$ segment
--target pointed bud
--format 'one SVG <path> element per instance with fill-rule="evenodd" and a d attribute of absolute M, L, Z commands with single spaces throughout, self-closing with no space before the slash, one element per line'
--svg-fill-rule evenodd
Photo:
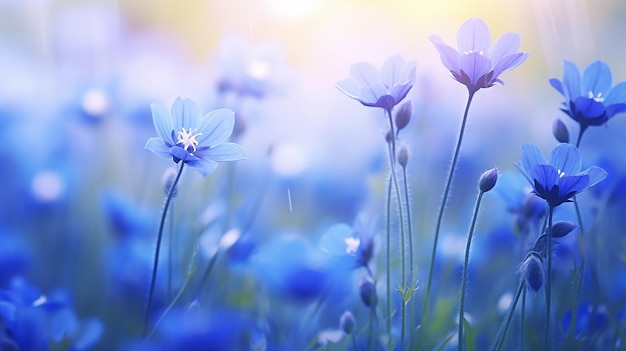
<path fill-rule="evenodd" d="M 358 247 L 356 253 L 356 261 L 357 267 L 367 267 L 372 256 L 373 256 L 374 246 L 374 239 L 370 237 L 366 237 L 361 239 Z"/>
<path fill-rule="evenodd" d="M 540 290 L 543 285 L 544 281 L 544 270 L 543 263 L 539 254 L 535 252 L 530 252 L 527 256 L 525 260 L 522 264 L 521 270 L 524 275 L 527 287 L 536 292 Z"/>
<path fill-rule="evenodd" d="M 404 168 L 406 167 L 410 154 L 410 153 L 407 146 L 403 144 L 402 144 L 397 151 L 397 160 L 400 165 Z"/>
<path fill-rule="evenodd" d="M 395 117 L 396 135 L 399 134 L 400 130 L 405 128 L 410 121 L 412 113 L 412 106 L 410 101 L 405 101 L 400 107 Z"/>
<path fill-rule="evenodd" d="M 375 308 L 378 300 L 375 287 L 372 281 L 366 278 L 361 284 L 359 289 L 360 291 L 360 295 L 362 300 L 366 306 L 371 308 Z"/>
<path fill-rule="evenodd" d="M 498 172 L 497 168 L 493 168 L 491 169 L 486 171 L 480 176 L 479 183 L 479 188 L 481 192 L 487 192 L 491 190 L 496 184 L 498 176 Z"/>
<path fill-rule="evenodd" d="M 340 327 L 347 335 L 352 334 L 355 328 L 356 323 L 355 318 L 351 312 L 349 311 L 345 311 L 340 318 Z"/>
<path fill-rule="evenodd" d="M 165 171 L 162 177 L 162 185 L 166 196 L 167 195 L 168 195 L 177 175 L 177 172 L 175 168 L 170 167 L 165 170 Z M 174 188 L 173 192 L 172 197 L 175 197 L 177 194 L 177 188 Z"/>
<path fill-rule="evenodd" d="M 571 232 L 578 227 L 576 224 L 569 222 L 565 221 L 561 221 L 554 224 L 553 225 L 551 229 L 551 233 L 550 233 L 553 238 L 558 238 L 563 237 L 567 235 Z"/>
<path fill-rule="evenodd" d="M 392 138 L 391 131 L 387 131 L 387 133 L 385 135 L 385 140 L 387 144 L 391 144 L 393 139 Z"/>
<path fill-rule="evenodd" d="M 552 129 L 554 137 L 561 143 L 569 143 L 569 132 L 567 127 L 561 119 L 557 118 L 556 118 L 553 123 Z"/>

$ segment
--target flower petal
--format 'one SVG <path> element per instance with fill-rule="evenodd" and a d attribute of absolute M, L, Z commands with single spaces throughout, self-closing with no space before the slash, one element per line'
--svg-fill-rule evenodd
<path fill-rule="evenodd" d="M 349 78 L 344 80 L 343 80 L 336 83 L 335 86 L 342 92 L 349 97 L 355 99 L 359 100 L 359 95 L 360 87 L 356 82 L 354 79 Z"/>
<path fill-rule="evenodd" d="M 621 113 L 626 112 L 626 103 L 619 103 L 617 104 L 613 104 L 606 107 L 607 118 L 611 118 L 615 115 Z"/>
<path fill-rule="evenodd" d="M 457 46 L 461 55 L 468 52 L 487 53 L 491 44 L 491 34 L 489 28 L 483 20 L 478 18 L 471 18 L 462 24 L 457 33 Z"/>
<path fill-rule="evenodd" d="M 371 106 L 375 106 L 378 101 L 382 96 L 387 95 L 387 89 L 380 83 L 370 86 L 362 87 L 359 93 L 360 99 L 359 99 L 364 105 Z"/>
<path fill-rule="evenodd" d="M 414 85 L 410 84 L 406 84 L 404 85 L 397 85 L 393 87 L 390 93 L 393 97 L 395 102 L 395 104 L 397 104 L 403 100 L 406 96 L 412 87 Z"/>
<path fill-rule="evenodd" d="M 199 117 L 200 119 L 201 114 L 200 110 L 194 101 L 190 99 L 183 99 L 179 97 L 175 100 L 172 106 L 171 112 L 173 120 L 173 125 L 175 132 L 181 132 L 183 127 L 188 130 L 191 128 L 197 128 Z"/>
<path fill-rule="evenodd" d="M 564 89 L 566 100 L 574 100 L 576 97 L 581 96 L 581 77 L 578 68 L 571 62 L 567 61 L 563 61 L 564 72 L 563 81 L 562 81 Z"/>
<path fill-rule="evenodd" d="M 187 162 L 197 160 L 197 158 L 181 147 L 177 146 L 171 146 L 173 147 L 169 148 L 169 152 L 173 157 L 183 161 L 183 162 Z"/>
<path fill-rule="evenodd" d="M 621 82 L 611 89 L 605 98 L 604 103 L 606 105 L 610 105 L 618 103 L 626 103 L 626 82 Z"/>
<path fill-rule="evenodd" d="M 583 78 L 582 92 L 584 96 L 590 92 L 596 97 L 599 93 L 606 95 L 610 89 L 612 84 L 612 77 L 610 69 L 606 63 L 600 61 L 596 61 L 588 66 L 584 71 Z"/>
<path fill-rule="evenodd" d="M 358 63 L 351 66 L 351 77 L 355 80 L 358 85 L 362 86 L 368 86 L 373 85 L 379 82 L 379 78 L 377 69 L 371 64 L 366 62 L 361 62 L 363 63 Z"/>
<path fill-rule="evenodd" d="M 518 52 L 520 46 L 521 38 L 520 34 L 516 33 L 506 33 L 500 37 L 494 45 L 489 52 L 489 56 L 492 62 L 496 62 L 500 61 L 504 57 Z"/>
<path fill-rule="evenodd" d="M 203 175 L 205 177 L 214 172 L 217 167 L 217 163 L 216 162 L 209 159 L 203 158 L 197 158 L 196 160 L 188 162 L 185 164 L 193 168 Z"/>
<path fill-rule="evenodd" d="M 174 144 L 174 140 L 172 140 L 171 133 L 173 129 L 173 125 L 172 118 L 169 112 L 162 106 L 158 104 L 150 104 L 152 115 L 153 122 L 156 131 L 159 137 L 164 141 L 168 141 L 172 144 Z"/>
<path fill-rule="evenodd" d="M 513 54 L 503 57 L 502 59 L 495 63 L 494 70 L 494 74 L 493 76 L 495 80 L 501 73 L 513 69 L 518 66 L 526 60 L 529 55 L 526 53 L 521 52 Z"/>
<path fill-rule="evenodd" d="M 557 169 L 550 165 L 542 164 L 537 164 L 531 169 L 530 174 L 531 178 L 533 179 L 540 185 L 549 191 L 553 186 L 558 184 L 559 180 L 559 175 Z"/>
<path fill-rule="evenodd" d="M 581 192 L 589 187 L 589 176 L 585 175 L 577 175 L 575 176 L 564 176 L 560 178 L 558 183 L 559 187 L 559 196 L 563 197 L 563 200 L 568 200 L 572 196 L 576 194 Z M 568 196 L 569 193 L 571 196 Z"/>
<path fill-rule="evenodd" d="M 521 147 L 521 164 L 526 172 L 530 176 L 531 171 L 535 165 L 543 164 L 547 164 L 546 160 L 539 149 L 535 145 L 531 144 L 523 144 Z"/>
<path fill-rule="evenodd" d="M 217 162 L 232 161 L 242 160 L 247 158 L 246 152 L 244 150 L 240 145 L 233 143 L 224 143 L 210 148 L 207 150 L 202 152 L 202 157 L 210 159 Z"/>
<path fill-rule="evenodd" d="M 532 186 L 534 185 L 534 181 L 533 180 L 528 173 L 520 163 L 514 163 L 514 165 L 518 170 L 527 180 L 530 184 Z"/>
<path fill-rule="evenodd" d="M 582 166 L 580 153 L 578 149 L 573 145 L 566 143 L 562 143 L 558 145 L 551 151 L 549 164 L 553 166 L 563 174 L 567 176 L 571 175 L 575 175 L 580 172 Z"/>
<path fill-rule="evenodd" d="M 153 137 L 148 139 L 146 143 L 145 148 L 151 151 L 158 156 L 164 159 L 170 159 L 172 158 L 172 154 L 170 153 L 169 148 L 165 145 L 161 139 L 156 137 Z"/>
<path fill-rule="evenodd" d="M 555 78 L 551 78 L 549 81 L 550 85 L 563 95 L 565 96 L 564 90 L 562 85 L 561 81 Z"/>
<path fill-rule="evenodd" d="M 462 55 L 460 61 L 460 70 L 466 74 L 470 79 L 470 83 L 474 85 L 484 76 L 491 71 L 491 62 L 485 57 L 477 52 L 471 52 L 471 53 Z"/>
<path fill-rule="evenodd" d="M 440 58 L 444 66 L 449 70 L 453 72 L 460 73 L 459 68 L 459 64 L 460 56 L 458 51 L 452 47 L 446 44 L 438 35 L 432 35 L 428 37 L 434 45 L 440 55 Z"/>
<path fill-rule="evenodd" d="M 198 128 L 198 132 L 203 134 L 196 138 L 200 146 L 214 146 L 220 144 L 229 138 L 232 133 L 234 125 L 234 112 L 229 109 L 217 109 L 206 114 L 200 121 Z"/>
<path fill-rule="evenodd" d="M 585 120 L 593 120 L 603 116 L 605 112 L 605 107 L 603 103 L 598 102 L 593 99 L 584 97 L 576 97 L 572 102 L 574 106 L 573 111 L 574 109 L 577 116 L 583 116 Z M 580 123 L 585 121 L 579 121 Z"/>
<path fill-rule="evenodd" d="M 595 166 L 592 166 L 579 174 L 581 175 L 587 175 L 589 178 L 589 184 L 588 186 L 590 187 L 595 185 L 606 178 L 608 174 L 603 168 Z"/>
<path fill-rule="evenodd" d="M 405 63 L 403 58 L 399 55 L 395 55 L 388 58 L 384 63 L 380 70 L 380 80 L 385 87 L 389 90 L 396 84 L 397 84 L 407 78 L 403 77 L 404 71 L 404 67 Z"/>

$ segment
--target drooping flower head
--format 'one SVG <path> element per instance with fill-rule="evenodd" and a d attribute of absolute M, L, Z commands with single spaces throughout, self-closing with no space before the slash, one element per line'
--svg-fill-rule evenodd
<path fill-rule="evenodd" d="M 604 179 L 608 175 L 605 170 L 597 166 L 593 166 L 581 172 L 581 157 L 577 148 L 570 144 L 561 143 L 551 151 L 549 162 L 545 158 L 536 146 L 529 144 L 521 145 L 521 163 L 514 164 L 532 186 L 536 195 L 546 200 L 549 206 L 553 208 L 565 202 L 569 202 L 572 197 Z"/>
<path fill-rule="evenodd" d="M 626 112 L 626 82 L 619 83 L 612 88 L 612 77 L 611 70 L 605 62 L 597 61 L 588 66 L 581 77 L 579 70 L 572 62 L 563 61 L 564 71 L 562 82 L 555 78 L 550 79 L 550 84 L 566 98 L 561 110 L 580 124 L 580 136 L 587 127 L 601 125 L 605 123 L 615 115 L 622 112 Z"/>
<path fill-rule="evenodd" d="M 396 105 L 404 99 L 414 84 L 416 79 L 416 61 L 405 62 L 403 58 L 399 55 L 394 55 L 386 60 L 379 71 L 370 63 L 363 62 L 352 65 L 351 70 L 351 78 L 340 81 L 335 84 L 337 88 L 349 97 L 358 101 L 366 106 L 383 108 L 389 112 Z"/>
<path fill-rule="evenodd" d="M 160 105 L 156 104 L 151 105 L 153 121 L 158 137 L 151 137 L 144 147 L 164 159 L 173 159 L 177 164 L 181 161 L 200 172 L 204 177 L 210 174 L 217 168 L 217 162 L 242 160 L 246 158 L 245 152 L 240 145 L 233 143 L 225 143 L 232 133 L 234 124 L 234 112 L 228 109 L 220 109 L 212 111 L 203 116 L 195 102 L 190 99 L 183 99 L 179 97 L 175 100 L 170 113 Z"/>
<path fill-rule="evenodd" d="M 520 35 L 516 33 L 508 33 L 499 38 L 495 44 L 491 47 L 491 32 L 483 20 L 475 18 L 471 18 L 462 24 L 457 33 L 457 42 L 458 50 L 448 45 L 438 35 L 432 35 L 428 37 L 439 52 L 443 64 L 452 74 L 455 79 L 466 86 L 471 93 L 475 93 L 478 89 L 492 87 L 496 82 L 504 84 L 499 78 L 500 74 L 516 67 L 526 60 L 528 54 L 524 52 L 519 52 L 520 40 Z"/>

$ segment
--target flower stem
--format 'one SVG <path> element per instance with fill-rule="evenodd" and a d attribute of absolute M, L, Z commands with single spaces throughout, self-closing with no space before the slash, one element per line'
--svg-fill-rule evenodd
<path fill-rule="evenodd" d="M 513 301 L 509 309 L 509 312 L 506 320 L 498 334 L 498 338 L 496 340 L 495 350 L 500 351 L 504 343 L 509 326 L 513 315 L 521 294 L 525 286 L 524 279 L 521 279 L 520 284 L 517 291 Z"/>
<path fill-rule="evenodd" d="M 168 242 L 168 272 L 167 295 L 167 299 L 171 301 L 172 295 L 172 285 L 174 253 L 174 237 L 173 232 L 174 234 L 174 204 L 172 203 L 170 212 L 170 216 Z"/>
<path fill-rule="evenodd" d="M 386 304 L 387 314 L 386 323 L 388 335 L 391 335 L 391 318 L 392 314 L 391 307 L 391 202 L 392 180 L 390 176 L 388 183 L 387 196 L 387 212 L 386 235 L 386 292 L 387 297 L 386 300 Z"/>
<path fill-rule="evenodd" d="M 547 248 L 547 257 L 548 265 L 547 270 L 546 293 L 546 315 L 545 338 L 545 350 L 548 351 L 551 349 L 551 325 L 550 321 L 551 309 L 551 290 L 552 258 L 552 239 L 551 234 L 553 215 L 553 206 L 549 206 L 548 215 L 548 224 L 547 233 L 548 231 L 547 239 L 548 243 Z"/>
<path fill-rule="evenodd" d="M 525 338 L 525 323 L 526 307 L 526 303 L 527 289 L 524 289 L 523 292 L 521 309 L 520 328 L 520 347 L 523 351 L 523 347 Z"/>
<path fill-rule="evenodd" d="M 145 338 L 149 321 L 151 307 L 153 298 L 158 266 L 158 262 L 163 231 L 168 209 L 174 194 L 176 192 L 176 188 L 184 167 L 184 163 L 182 161 L 180 167 L 175 179 L 168 192 L 162 215 L 160 221 L 157 239 L 150 286 L 147 305 L 145 313 L 143 328 L 142 337 Z"/>
<path fill-rule="evenodd" d="M 432 280 L 439 236 L 443 215 L 452 181 L 462 142 L 469 109 L 475 92 L 470 90 L 463 117 L 451 165 L 449 170 L 444 192 L 438 214 L 436 227 L 430 262 L 429 272 L 426 290 L 426 294 L 423 309 L 423 315 L 425 315 L 429 308 Z"/>
<path fill-rule="evenodd" d="M 403 182 L 405 197 L 405 202 L 407 221 L 407 232 L 409 240 L 409 265 L 411 273 L 411 278 L 410 282 L 411 286 L 411 289 L 414 289 L 415 276 L 415 272 L 413 252 L 412 226 L 410 205 L 409 196 L 408 182 L 406 168 L 404 165 L 403 170 Z M 409 330 L 413 330 L 412 325 L 415 319 L 415 314 L 414 303 L 415 299 L 411 296 L 410 307 L 409 305 L 410 313 L 410 319 Z M 414 333 L 411 333 L 410 338 L 410 346 L 413 342 L 412 337 Z"/>
<path fill-rule="evenodd" d="M 464 319 L 465 295 L 466 297 L 467 284 L 469 257 L 471 247 L 471 243 L 477 219 L 481 201 L 484 194 L 484 192 L 480 191 L 476 202 L 474 211 L 468 235 L 466 246 L 463 270 L 461 293 L 460 302 L 458 330 L 458 350 L 461 351 L 463 350 L 465 342 L 463 333 Z"/>

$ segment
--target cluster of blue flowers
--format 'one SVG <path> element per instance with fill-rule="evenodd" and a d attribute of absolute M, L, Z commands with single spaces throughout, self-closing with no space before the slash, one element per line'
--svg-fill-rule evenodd
<path fill-rule="evenodd" d="M 589 126 L 602 126 L 626 109 L 626 81 L 613 86 L 611 70 L 605 62 L 593 62 L 581 73 L 574 63 L 563 60 L 564 76 L 548 82 L 564 99 L 559 109 L 572 120 L 557 119 L 550 127 L 556 140 L 547 158 L 533 135 L 527 135 L 520 154 L 490 169 L 460 150 L 472 119 L 472 104 L 487 89 L 503 83 L 501 76 L 525 63 L 530 54 L 520 51 L 521 34 L 506 33 L 492 45 L 491 31 L 483 19 L 471 18 L 458 28 L 456 49 L 437 35 L 428 36 L 450 76 L 468 90 L 460 126 L 447 174 L 436 165 L 449 161 L 421 159 L 414 107 L 425 104 L 411 94 L 419 85 L 419 64 L 395 53 L 378 68 L 367 62 L 353 64 L 348 79 L 338 79 L 334 87 L 351 99 L 384 116 L 379 153 L 367 156 L 366 166 L 335 177 L 325 169 L 308 172 L 299 149 L 276 142 L 260 144 L 262 105 L 280 90 L 283 61 L 270 47 L 232 39 L 217 59 L 220 72 L 213 84 L 215 98 L 196 102 L 190 98 L 153 96 L 133 100 L 109 86 L 80 92 L 80 98 L 57 112 L 72 123 L 46 125 L 37 112 L 0 103 L 0 133 L 16 150 L 0 149 L 7 171 L 0 175 L 0 196 L 7 200 L 0 215 L 0 350 L 134 350 L 138 351 L 205 350 L 468 350 L 621 350 L 626 342 L 626 266 L 622 219 L 626 201 L 626 178 L 617 159 L 600 158 L 580 145 Z M 23 135 L 41 132 L 57 136 L 24 143 Z M 104 146 L 99 137 L 114 134 L 115 146 Z M 120 175 L 107 170 L 108 164 L 122 164 Z M 25 163 L 24 148 L 38 151 Z M 577 125 L 577 138 L 570 138 L 569 124 Z M 483 162 L 491 153 L 484 149 L 480 154 Z"/>

